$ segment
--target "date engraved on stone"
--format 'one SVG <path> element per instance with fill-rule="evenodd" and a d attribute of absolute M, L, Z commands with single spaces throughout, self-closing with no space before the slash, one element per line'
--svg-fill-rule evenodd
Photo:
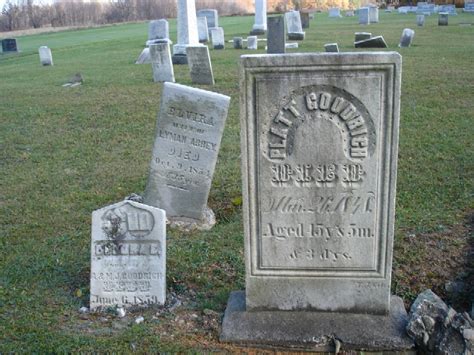
<path fill-rule="evenodd" d="M 345 252 L 335 251 L 327 248 L 319 250 L 310 248 L 305 249 L 296 249 L 291 252 L 288 257 L 289 260 L 302 259 L 311 260 L 318 259 L 322 261 L 330 261 L 335 262 L 347 260 L 351 260 L 352 258 L 349 252 Z"/>

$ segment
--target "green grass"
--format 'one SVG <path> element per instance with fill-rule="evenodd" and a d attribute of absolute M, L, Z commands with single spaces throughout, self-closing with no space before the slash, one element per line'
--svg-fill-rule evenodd
<path fill-rule="evenodd" d="M 143 47 L 147 33 L 147 23 L 133 24 L 19 37 L 20 55 L 0 55 L 0 211 L 2 227 L 0 233 L 0 352 L 138 351 L 173 351 L 216 348 L 216 331 L 202 328 L 193 333 L 174 325 L 171 315 L 153 321 L 153 311 L 145 311 L 147 322 L 118 329 L 112 316 L 102 321 L 99 316 L 81 319 L 77 311 L 80 306 L 88 304 L 90 259 L 89 254 L 91 211 L 120 200 L 132 192 L 142 193 L 145 187 L 162 85 L 153 83 L 150 66 L 133 64 Z M 410 27 L 416 31 L 413 47 L 399 50 L 403 57 L 403 69 L 396 230 L 398 250 L 407 252 L 395 256 L 398 264 L 421 259 L 402 246 L 407 233 L 430 233 L 461 224 L 473 208 L 474 72 L 472 62 L 474 55 L 474 27 L 457 26 L 461 22 L 474 22 L 474 15 L 460 14 L 446 27 L 437 27 L 437 16 L 427 17 L 424 27 L 415 27 L 415 15 L 381 14 L 379 24 L 359 26 L 356 18 L 329 19 L 326 14 L 317 14 L 298 52 L 322 51 L 324 43 L 338 42 L 341 51 L 353 51 L 354 31 L 367 31 L 384 36 L 391 50 L 395 51 L 403 28 Z M 222 312 L 230 290 L 244 289 L 242 213 L 237 202 L 241 194 L 240 165 L 238 55 L 251 52 L 234 50 L 228 43 L 225 51 L 211 50 L 216 86 L 204 88 L 232 96 L 232 100 L 210 197 L 210 206 L 217 212 L 218 224 L 211 232 L 168 232 L 167 283 L 170 291 L 189 296 L 193 300 L 185 306 L 185 312 L 201 314 L 204 308 Z M 229 17 L 220 19 L 228 40 L 237 35 L 246 35 L 253 23 L 253 17 Z M 40 67 L 37 48 L 47 44 L 53 51 L 55 67 Z M 86 80 L 83 86 L 69 90 L 60 86 L 77 72 L 81 72 Z M 187 66 L 175 66 L 176 82 L 191 85 Z M 399 293 L 411 300 L 414 288 L 401 287 Z M 171 21 L 171 38 L 176 39 L 175 21 Z M 396 276 L 396 285 L 404 282 L 403 276 Z"/>

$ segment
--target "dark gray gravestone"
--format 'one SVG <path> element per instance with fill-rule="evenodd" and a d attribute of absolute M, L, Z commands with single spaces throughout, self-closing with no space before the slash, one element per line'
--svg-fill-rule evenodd
<path fill-rule="evenodd" d="M 2 50 L 4 53 L 13 52 L 18 52 L 17 41 L 16 39 L 12 38 L 7 38 L 2 40 Z"/>
<path fill-rule="evenodd" d="M 302 24 L 302 28 L 309 28 L 310 26 L 310 20 L 309 13 L 304 11 L 300 11 L 301 22 Z"/>
<path fill-rule="evenodd" d="M 267 53 L 270 54 L 281 53 L 285 53 L 285 20 L 284 16 L 271 16 L 273 17 L 268 17 L 267 22 L 268 27 L 267 44 Z"/>
<path fill-rule="evenodd" d="M 438 21 L 438 25 L 441 26 L 448 26 L 448 20 L 449 14 L 447 13 L 439 13 Z"/>
<path fill-rule="evenodd" d="M 383 37 L 384 36 L 377 36 L 369 39 L 358 41 L 353 44 L 355 44 L 355 48 L 387 48 L 387 45 Z"/>
<path fill-rule="evenodd" d="M 243 49 L 243 38 L 241 37 L 234 37 L 233 40 L 233 45 L 234 49 Z"/>

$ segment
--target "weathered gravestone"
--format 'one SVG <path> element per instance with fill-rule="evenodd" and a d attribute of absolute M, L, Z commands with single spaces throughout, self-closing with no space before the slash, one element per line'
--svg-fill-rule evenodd
<path fill-rule="evenodd" d="M 229 105 L 230 98 L 226 96 L 212 92 L 171 83 L 164 83 L 159 115 L 157 121 L 156 135 L 148 180 L 144 197 L 145 203 L 165 210 L 170 221 L 197 223 L 203 220 L 207 212 L 207 201 Z"/>
<path fill-rule="evenodd" d="M 140 305 L 164 304 L 166 296 L 166 220 L 165 211 L 157 208 L 131 201 L 123 201 L 94 211 L 92 215 L 91 270 L 90 293 L 90 306 L 91 310 L 101 309 L 114 306 L 125 307 Z"/>
<path fill-rule="evenodd" d="M 438 20 L 438 25 L 441 26 L 448 26 L 448 20 L 449 14 L 447 13 L 439 13 Z"/>
<path fill-rule="evenodd" d="M 153 44 L 149 46 L 153 74 L 153 78 L 154 82 L 163 82 L 168 81 L 173 82 L 175 81 L 174 72 L 169 43 L 161 43 Z"/>
<path fill-rule="evenodd" d="M 276 347 L 306 348 L 314 351 L 355 350 L 378 351 L 411 349 L 413 345 L 404 332 L 407 317 L 402 300 L 390 294 L 398 144 L 401 65 L 401 56 L 394 52 L 380 53 L 342 53 L 337 56 L 322 54 L 253 55 L 241 57 L 241 135 L 246 277 L 246 291 L 232 293 L 224 316 L 221 341 Z"/>
<path fill-rule="evenodd" d="M 353 10 L 348 10 L 345 12 L 345 16 L 348 17 L 354 17 L 355 15 L 355 14 Z"/>
<path fill-rule="evenodd" d="M 214 9 L 203 9 L 198 11 L 197 12 L 197 16 L 200 17 L 206 17 L 207 19 L 207 23 L 209 34 L 210 36 L 210 31 L 212 28 L 219 27 L 218 15 L 218 11 Z"/>
<path fill-rule="evenodd" d="M 258 48 L 258 40 L 257 36 L 248 36 L 247 39 L 247 49 L 252 50 L 257 50 Z"/>
<path fill-rule="evenodd" d="M 329 17 L 332 18 L 338 18 L 342 17 L 340 13 L 340 9 L 338 8 L 330 8 L 329 11 Z"/>
<path fill-rule="evenodd" d="M 425 19 L 425 15 L 418 15 L 416 16 L 417 26 L 424 26 Z"/>
<path fill-rule="evenodd" d="M 359 18 L 359 24 L 363 24 L 366 25 L 370 24 L 369 8 L 367 7 L 362 7 L 364 8 L 360 8 L 358 12 Z"/>
<path fill-rule="evenodd" d="M 411 44 L 413 40 L 415 33 L 415 31 L 411 29 L 407 28 L 405 28 L 402 33 L 400 40 L 399 47 L 410 47 Z"/>
<path fill-rule="evenodd" d="M 375 36 L 364 40 L 358 41 L 354 43 L 356 49 L 357 48 L 387 48 L 387 45 L 383 37 L 384 36 Z"/>
<path fill-rule="evenodd" d="M 188 63 L 191 79 L 194 84 L 214 85 L 214 80 L 211 62 L 209 52 L 208 46 L 189 46 L 187 49 Z"/>
<path fill-rule="evenodd" d="M 150 49 L 147 47 L 143 49 L 136 61 L 135 64 L 151 64 Z"/>
<path fill-rule="evenodd" d="M 441 12 L 446 12 L 450 15 L 452 16 L 456 16 L 457 15 L 456 8 L 454 4 L 441 4 L 443 5 L 439 5 L 439 7 L 438 11 Z"/>
<path fill-rule="evenodd" d="M 379 21 L 379 11 L 378 7 L 374 6 L 369 6 L 369 22 L 372 23 L 378 23 Z"/>
<path fill-rule="evenodd" d="M 13 52 L 18 52 L 17 40 L 13 38 L 6 38 L 1 41 L 2 46 L 2 50 L 4 53 Z"/>
<path fill-rule="evenodd" d="M 305 33 L 302 28 L 301 19 L 299 11 L 291 11 L 286 13 L 285 14 L 286 23 L 287 27 L 287 31 L 288 39 L 291 40 L 304 40 L 305 34 Z"/>
<path fill-rule="evenodd" d="M 225 49 L 225 42 L 224 31 L 222 27 L 218 27 L 216 28 L 212 28 L 211 31 L 211 39 L 213 47 L 213 48 L 217 50 L 221 49 Z"/>
<path fill-rule="evenodd" d="M 474 13 L 474 1 L 465 1 L 463 10 L 461 11 L 468 13 Z"/>
<path fill-rule="evenodd" d="M 255 0 L 255 21 L 251 31 L 250 30 L 250 35 L 264 35 L 267 30 L 267 0 Z"/>
<path fill-rule="evenodd" d="M 190 45 L 199 45 L 198 31 L 197 26 L 197 20 L 195 6 L 195 0 L 177 0 L 177 11 L 178 9 L 177 21 L 178 43 L 173 46 L 173 64 L 187 64 L 186 51 L 186 47 Z"/>
<path fill-rule="evenodd" d="M 272 16 L 267 18 L 268 22 L 267 47 L 267 53 L 271 54 L 280 53 L 285 53 L 285 20 L 284 16 Z"/>
<path fill-rule="evenodd" d="M 205 43 L 209 41 L 209 31 L 206 17 L 202 16 L 203 17 L 197 17 L 198 34 L 199 42 L 201 43 Z"/>
<path fill-rule="evenodd" d="M 233 40 L 233 45 L 234 49 L 243 49 L 243 38 L 241 37 L 234 37 Z"/>
<path fill-rule="evenodd" d="M 355 42 L 361 41 L 363 40 L 370 39 L 372 37 L 372 33 L 364 32 L 356 32 L 355 35 Z"/>
<path fill-rule="evenodd" d="M 309 28 L 310 26 L 310 16 L 309 12 L 305 11 L 300 11 L 301 21 L 303 30 L 305 28 Z"/>
<path fill-rule="evenodd" d="M 164 19 L 159 19 L 161 20 L 154 20 L 150 21 L 149 25 L 148 34 L 148 41 L 152 41 L 160 39 L 162 40 L 169 39 L 169 25 L 168 21 Z"/>
<path fill-rule="evenodd" d="M 41 46 L 40 48 L 39 46 L 39 51 L 40 63 L 44 66 L 53 66 L 53 60 L 52 56 L 51 49 L 46 46 Z"/>
<path fill-rule="evenodd" d="M 329 43 L 324 45 L 325 51 L 326 52 L 339 52 L 338 44 L 336 43 Z"/>

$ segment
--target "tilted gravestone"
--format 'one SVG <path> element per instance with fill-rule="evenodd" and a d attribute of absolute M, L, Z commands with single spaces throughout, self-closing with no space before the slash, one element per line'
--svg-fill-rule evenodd
<path fill-rule="evenodd" d="M 363 24 L 366 25 L 370 24 L 370 17 L 369 13 L 370 11 L 368 7 L 362 7 L 364 8 L 360 8 L 358 12 L 359 18 L 359 24 Z"/>
<path fill-rule="evenodd" d="M 415 31 L 411 29 L 407 28 L 405 28 L 402 33 L 400 40 L 399 47 L 410 47 L 411 44 L 413 40 L 415 33 Z"/>
<path fill-rule="evenodd" d="M 166 219 L 165 212 L 160 209 L 131 201 L 123 201 L 94 211 L 92 215 L 91 270 L 90 293 L 90 310 L 102 309 L 115 306 L 124 307 L 144 305 L 164 304 L 166 296 Z"/>
<path fill-rule="evenodd" d="M 149 46 L 153 74 L 153 78 L 154 82 L 166 82 L 164 81 L 175 82 L 174 72 L 169 43 L 165 43 L 161 43 L 153 44 Z"/>
<path fill-rule="evenodd" d="M 291 40 L 304 40 L 305 34 L 305 33 L 302 28 L 301 19 L 299 11 L 292 11 L 285 13 L 285 15 L 287 30 L 288 39 Z"/>
<path fill-rule="evenodd" d="M 197 17 L 198 35 L 200 44 L 201 43 L 205 43 L 209 41 L 209 31 L 206 17 L 202 16 L 203 17 Z"/>
<path fill-rule="evenodd" d="M 216 28 L 212 28 L 211 31 L 211 39 L 213 47 L 215 50 L 225 49 L 225 42 L 224 31 L 222 27 L 218 27 Z"/>
<path fill-rule="evenodd" d="M 148 180 L 144 197 L 145 203 L 165 210 L 170 221 L 184 219 L 200 222 L 206 212 L 207 202 L 228 110 L 230 98 L 216 93 L 172 83 L 164 83 L 159 113 L 157 121 L 156 134 Z"/>
<path fill-rule="evenodd" d="M 52 56 L 51 49 L 46 46 L 42 46 L 39 48 L 39 52 L 40 62 L 43 66 L 53 66 L 53 60 Z"/>
<path fill-rule="evenodd" d="M 313 351 L 356 350 L 376 351 L 413 349 L 413 343 L 404 332 L 407 317 L 402 300 L 391 295 L 390 289 L 395 209 L 401 73 L 401 56 L 394 52 L 380 53 L 342 53 L 336 56 L 324 54 L 251 55 L 241 57 L 241 134 L 246 280 L 246 292 L 231 292 L 222 327 L 221 341 L 258 345 L 309 349 Z"/>
<path fill-rule="evenodd" d="M 383 37 L 384 36 L 376 36 L 368 39 L 358 41 L 354 43 L 356 49 L 357 48 L 387 48 L 387 45 Z"/>
<path fill-rule="evenodd" d="M 355 42 L 361 41 L 363 40 L 370 39 L 372 37 L 372 33 L 364 32 L 356 32 L 355 35 Z"/>
<path fill-rule="evenodd" d="M 234 49 L 243 49 L 243 38 L 241 37 L 234 37 L 233 40 L 233 45 Z"/>
<path fill-rule="evenodd" d="M 4 53 L 13 52 L 18 52 L 17 40 L 13 38 L 6 38 L 1 41 L 2 46 L 2 50 Z"/>
<path fill-rule="evenodd" d="M 425 15 L 418 15 L 416 16 L 417 26 L 424 26 L 425 19 Z"/>
<path fill-rule="evenodd" d="M 250 35 L 264 35 L 267 30 L 267 0 L 255 0 L 255 21 L 251 31 L 250 30 Z"/>
<path fill-rule="evenodd" d="M 268 22 L 267 47 L 267 53 L 272 54 L 281 53 L 285 53 L 285 16 L 272 16 L 267 18 Z"/>
<path fill-rule="evenodd" d="M 441 26 L 448 26 L 448 22 L 449 14 L 447 13 L 439 13 L 438 16 L 438 25 Z"/>
<path fill-rule="evenodd" d="M 147 47 L 143 49 L 136 61 L 135 64 L 151 64 L 150 49 Z"/>
<path fill-rule="evenodd" d="M 154 20 L 150 21 L 149 25 L 148 36 L 148 40 L 153 41 L 153 40 L 162 39 L 169 39 L 169 25 L 168 21 L 164 19 L 159 19 L 161 20 Z"/>
<path fill-rule="evenodd" d="M 195 5 L 195 0 L 177 0 L 177 8 L 178 12 L 177 17 L 177 24 L 178 42 L 173 47 L 173 55 L 172 59 L 174 64 L 187 64 L 186 51 L 186 47 L 190 45 L 199 45 L 199 41 Z"/>
<path fill-rule="evenodd" d="M 207 18 L 207 22 L 209 33 L 210 36 L 210 31 L 212 28 L 219 27 L 218 15 L 218 11 L 214 9 L 203 9 L 198 11 L 197 12 L 197 16 L 200 17 L 205 17 Z"/>
<path fill-rule="evenodd" d="M 208 46 L 189 46 L 187 49 L 188 63 L 191 79 L 194 84 L 210 85 L 214 85 L 214 80 L 211 62 L 209 52 Z"/>
<path fill-rule="evenodd" d="M 339 51 L 338 44 L 336 43 L 329 43 L 324 45 L 325 51 L 326 52 L 334 52 L 338 53 Z"/>
<path fill-rule="evenodd" d="M 248 36 L 247 39 L 247 49 L 252 50 L 257 50 L 258 48 L 258 40 L 257 36 Z"/>

